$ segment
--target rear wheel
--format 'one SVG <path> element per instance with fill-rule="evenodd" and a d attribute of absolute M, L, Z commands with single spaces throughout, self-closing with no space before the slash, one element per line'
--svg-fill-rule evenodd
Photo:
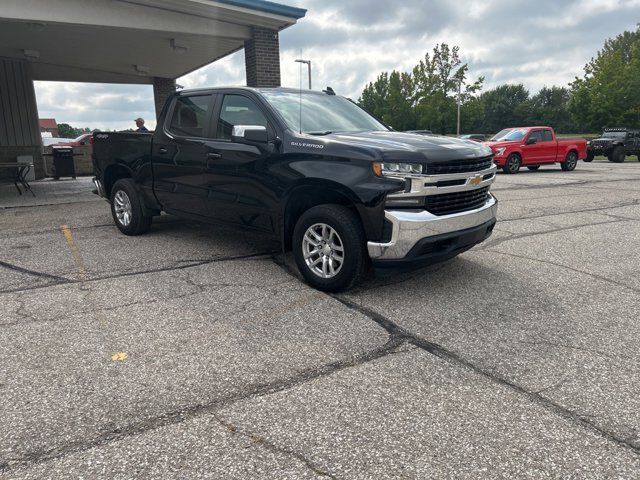
<path fill-rule="evenodd" d="M 609 160 L 616 163 L 620 163 L 624 162 L 625 158 L 625 150 L 623 146 L 618 146 L 614 148 L 609 157 Z"/>
<path fill-rule="evenodd" d="M 528 166 L 527 168 L 532 171 L 535 171 L 539 169 L 541 167 L 538 165 L 534 165 L 536 166 Z"/>
<path fill-rule="evenodd" d="M 519 155 L 515 154 L 511 154 L 507 159 L 504 168 L 503 166 L 503 171 L 508 174 L 513 174 L 517 173 L 520 169 L 521 165 L 521 159 Z"/>
<path fill-rule="evenodd" d="M 565 171 L 573 171 L 576 167 L 578 159 L 578 156 L 576 152 L 572 151 L 566 155 L 564 162 L 563 161 L 560 165 L 562 170 Z"/>
<path fill-rule="evenodd" d="M 121 232 L 127 235 L 139 235 L 148 231 L 152 222 L 152 217 L 144 214 L 142 203 L 136 190 L 133 180 L 129 179 L 119 179 L 113 186 L 111 192 L 111 209 L 113 218 L 116 225 Z"/>
<path fill-rule="evenodd" d="M 305 212 L 298 221 L 294 229 L 292 242 L 294 258 L 301 274 L 310 285 L 320 290 L 334 292 L 349 289 L 360 281 L 365 273 L 367 258 L 364 233 L 358 217 L 349 209 L 340 205 L 327 204 L 314 207 Z"/>

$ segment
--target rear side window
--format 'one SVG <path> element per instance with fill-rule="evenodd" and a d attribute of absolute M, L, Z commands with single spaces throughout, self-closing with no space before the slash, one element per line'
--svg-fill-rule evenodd
<path fill-rule="evenodd" d="M 206 129 L 211 95 L 198 95 L 200 96 L 179 97 L 175 105 L 169 128 L 170 132 L 178 136 L 197 137 L 204 137 L 206 133 Z"/>
<path fill-rule="evenodd" d="M 542 141 L 546 142 L 551 141 L 552 141 L 552 135 L 550 130 L 543 130 L 542 133 Z"/>
<path fill-rule="evenodd" d="M 239 125 L 267 126 L 267 120 L 258 107 L 252 100 L 241 95 L 225 95 L 220 112 L 220 116 L 217 127 L 216 138 L 230 140 L 232 132 L 234 126 Z"/>

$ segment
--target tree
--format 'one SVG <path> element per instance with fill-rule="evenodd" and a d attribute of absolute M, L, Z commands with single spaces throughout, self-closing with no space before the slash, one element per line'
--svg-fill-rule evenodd
<path fill-rule="evenodd" d="M 562 87 L 553 86 L 552 88 L 544 87 L 528 101 L 527 112 L 525 116 L 525 125 L 532 125 L 536 124 L 553 126 L 556 131 L 564 133 L 569 133 L 574 131 L 574 127 L 568 110 L 568 106 L 571 96 L 569 89 Z"/>
<path fill-rule="evenodd" d="M 64 123 L 60 123 L 59 125 L 58 123 L 58 134 L 60 138 L 76 138 L 75 129 L 68 124 Z"/>
<path fill-rule="evenodd" d="M 584 76 L 571 83 L 571 99 L 568 107 L 574 122 L 593 132 L 598 131 L 604 127 L 624 126 L 629 127 L 640 126 L 640 27 L 634 32 L 626 31 L 614 38 L 606 40 L 602 50 L 584 66 Z"/>
<path fill-rule="evenodd" d="M 525 117 L 527 113 L 527 103 L 529 99 L 529 91 L 521 84 L 513 85 L 505 84 L 483 93 L 480 97 L 484 109 L 483 120 L 480 128 L 483 133 L 495 133 L 506 127 L 520 125 L 525 121 Z"/>

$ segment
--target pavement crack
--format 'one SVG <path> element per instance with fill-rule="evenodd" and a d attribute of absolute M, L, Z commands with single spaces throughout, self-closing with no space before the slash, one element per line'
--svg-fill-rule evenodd
<path fill-rule="evenodd" d="M 610 278 L 566 265 L 546 259 L 540 259 L 523 255 L 516 254 L 514 253 L 488 249 L 484 249 L 483 251 L 532 261 L 546 264 L 571 271 L 577 273 L 592 277 L 601 281 L 621 287 L 636 293 L 640 293 L 640 288 L 638 288 Z"/>
<path fill-rule="evenodd" d="M 71 282 L 72 281 L 66 278 L 42 272 L 40 272 L 24 268 L 4 261 L 0 261 L 0 266 L 7 269 L 21 273 L 45 279 L 52 280 L 58 284 Z"/>
<path fill-rule="evenodd" d="M 610 359 L 614 359 L 616 358 L 604 352 L 583 347 L 566 344 L 557 343 L 545 340 L 538 341 L 520 341 L 517 343 L 536 346 L 540 346 L 544 345 L 552 347 L 573 350 L 595 355 L 596 355 Z"/>
<path fill-rule="evenodd" d="M 609 210 L 631 206 L 636 206 L 640 204 L 640 199 L 637 199 L 630 202 L 625 202 L 615 203 L 611 205 L 591 208 L 584 208 L 576 210 L 571 210 L 553 213 L 545 213 L 527 216 L 518 216 L 517 218 L 505 219 L 500 218 L 497 223 L 500 224 L 516 221 L 536 219 L 556 216 L 569 215 L 577 213 L 598 212 L 606 210 Z"/>
<path fill-rule="evenodd" d="M 49 449 L 30 452 L 18 457 L 6 459 L 0 459 L 0 473 L 4 473 L 15 469 L 64 457 L 70 454 L 82 452 L 167 426 L 177 424 L 199 416 L 213 414 L 221 409 L 239 402 L 288 390 L 347 369 L 356 367 L 401 351 L 407 344 L 404 339 L 391 337 L 384 345 L 359 354 L 317 367 L 307 369 L 300 371 L 288 378 L 277 380 L 267 383 L 249 386 L 237 392 L 211 402 L 189 406 L 117 428 L 113 428 L 85 441 L 73 441 L 61 446 Z"/>
<path fill-rule="evenodd" d="M 254 433 L 241 429 L 235 425 L 216 414 L 212 414 L 214 418 L 233 435 L 241 435 L 262 446 L 274 452 L 286 455 L 286 456 L 295 458 L 302 463 L 312 472 L 317 475 L 333 479 L 337 478 L 321 467 L 303 455 L 292 450 L 278 446 L 264 437 Z"/>
<path fill-rule="evenodd" d="M 537 392 L 528 390 L 514 382 L 491 371 L 486 370 L 466 359 L 460 355 L 438 344 L 418 336 L 404 329 L 388 318 L 376 311 L 348 300 L 342 296 L 331 295 L 338 301 L 348 307 L 366 316 L 384 328 L 395 338 L 400 338 L 429 353 L 453 365 L 459 366 L 482 376 L 495 383 L 512 390 L 573 423 L 589 430 L 635 453 L 640 455 L 640 444 L 631 441 L 626 437 L 622 437 L 599 426 L 591 419 L 583 416 L 544 396 Z"/>

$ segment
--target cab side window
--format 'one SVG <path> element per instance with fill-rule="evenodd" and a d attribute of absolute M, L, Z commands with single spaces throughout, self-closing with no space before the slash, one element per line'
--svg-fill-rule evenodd
<path fill-rule="evenodd" d="M 216 138 L 221 139 L 231 140 L 232 131 L 234 126 L 238 125 L 267 126 L 268 122 L 256 104 L 250 98 L 240 95 L 225 95 L 222 103 L 219 120 L 217 127 Z"/>
<path fill-rule="evenodd" d="M 210 95 L 201 95 L 197 96 L 179 97 L 176 102 L 169 127 L 169 131 L 177 136 L 188 137 L 204 137 L 206 134 L 206 128 L 211 97 Z"/>
<path fill-rule="evenodd" d="M 541 130 L 532 131 L 528 138 L 529 140 L 534 139 L 536 139 L 537 143 L 544 141 L 543 138 L 543 133 Z"/>
<path fill-rule="evenodd" d="M 542 133 L 542 141 L 544 142 L 548 142 L 552 141 L 552 135 L 551 130 L 543 130 Z"/>

